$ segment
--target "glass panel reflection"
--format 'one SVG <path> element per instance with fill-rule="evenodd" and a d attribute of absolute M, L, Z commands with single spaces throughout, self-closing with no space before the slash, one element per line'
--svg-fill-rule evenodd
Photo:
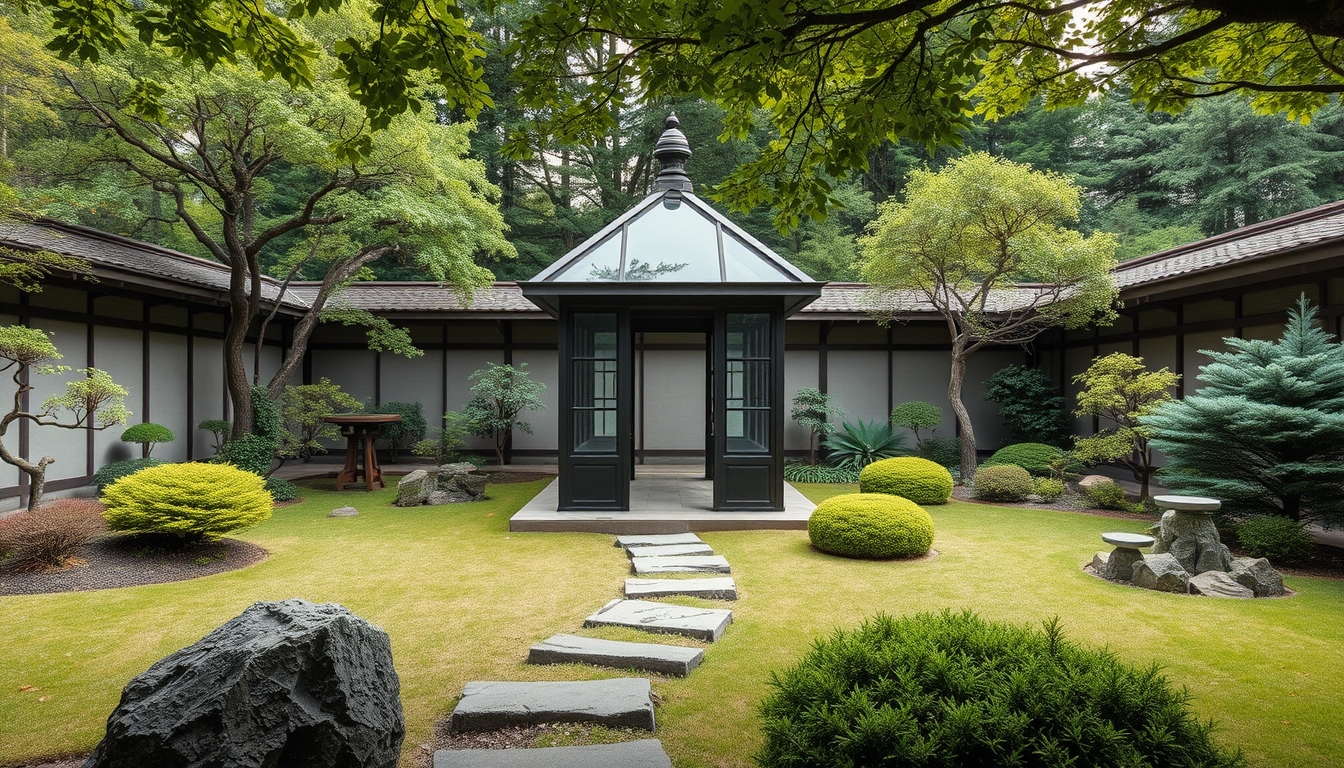
<path fill-rule="evenodd" d="M 772 406 L 771 315 L 767 313 L 731 313 L 726 316 L 727 334 L 726 387 L 725 417 L 726 421 L 726 450 L 731 453 L 761 454 L 769 452 Z"/>
<path fill-rule="evenodd" d="M 617 345 L 617 316 L 613 313 L 576 313 L 574 317 L 574 334 L 572 364 L 573 399 L 572 404 L 573 432 L 573 448 L 575 452 L 612 454 L 616 452 L 618 388 Z"/>
<path fill-rule="evenodd" d="M 572 264 L 558 275 L 554 276 L 551 280 L 566 282 L 612 282 L 620 280 L 620 257 L 621 233 L 617 231 Z"/>
<path fill-rule="evenodd" d="M 627 225 L 627 262 L 624 279 L 628 282 L 721 282 L 717 229 L 715 225 L 686 203 L 670 209 L 665 201 L 654 206 Z"/>
<path fill-rule="evenodd" d="M 723 250 L 725 277 L 728 282 L 792 282 L 793 279 L 772 265 L 769 261 L 750 249 L 726 230 L 723 236 Z"/>

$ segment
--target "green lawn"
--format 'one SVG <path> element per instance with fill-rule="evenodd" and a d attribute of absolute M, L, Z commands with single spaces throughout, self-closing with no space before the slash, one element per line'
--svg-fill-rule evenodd
<path fill-rule="evenodd" d="M 853 562 L 813 552 L 804 532 L 750 531 L 702 535 L 732 563 L 740 593 L 733 625 L 687 680 L 655 679 L 660 737 L 677 766 L 747 766 L 759 741 L 753 708 L 766 692 L 768 674 L 797 658 L 813 639 L 872 614 L 971 608 L 989 618 L 1032 623 L 1058 615 L 1070 638 L 1111 648 L 1136 665 L 1160 661 L 1177 684 L 1188 687 L 1198 712 L 1219 722 L 1221 740 L 1245 750 L 1253 766 L 1344 766 L 1340 670 L 1344 668 L 1344 581 L 1290 578 L 1296 597 L 1232 602 L 1168 595 L 1109 584 L 1080 572 L 1105 530 L 1141 530 L 1142 524 L 1057 512 L 952 504 L 933 508 L 938 558 L 914 562 Z M 270 559 L 248 569 L 175 584 L 60 595 L 0 597 L 4 661 L 0 665 L 0 765 L 93 748 L 125 682 L 159 658 L 195 641 L 254 601 L 295 597 L 340 603 L 390 632 L 408 724 L 405 765 L 470 679 L 587 679 L 614 674 L 583 667 L 528 667 L 523 663 L 528 645 L 553 633 L 577 631 L 586 615 L 620 593 L 627 562 L 605 534 L 508 534 L 507 520 L 543 483 L 490 487 L 491 501 L 445 508 L 398 509 L 389 505 L 394 491 L 363 494 L 305 488 L 306 503 L 277 510 L 272 519 L 241 537 L 267 547 Z M 326 519 L 326 512 L 349 501 L 361 510 L 357 519 Z M 815 501 L 854 486 L 800 486 Z M 604 630 L 603 637 L 628 638 L 635 634 Z"/>

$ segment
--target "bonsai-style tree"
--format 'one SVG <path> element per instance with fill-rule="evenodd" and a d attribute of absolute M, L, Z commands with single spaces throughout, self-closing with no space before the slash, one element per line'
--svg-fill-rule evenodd
<path fill-rule="evenodd" d="M 16 387 L 10 411 L 0 418 L 0 460 L 17 467 L 30 478 L 31 487 L 27 509 L 37 509 L 42 499 L 46 468 L 56 459 L 44 456 L 35 463 L 13 454 L 3 442 L 12 424 L 24 421 L 41 426 L 51 426 L 66 429 L 90 429 L 101 430 L 116 424 L 123 424 L 130 414 L 123 403 L 128 391 L 115 383 L 109 374 L 96 368 L 78 369 L 83 378 L 67 382 L 64 394 L 48 397 L 35 412 L 27 408 L 27 394 L 33 390 L 31 375 L 57 375 L 70 371 L 69 367 L 49 364 L 62 357 L 45 332 L 21 326 L 0 327 L 0 361 L 5 361 L 0 371 L 12 370 L 12 378 Z M 64 411 L 70 411 L 73 420 L 62 421 L 57 416 Z"/>
<path fill-rule="evenodd" d="M 952 161 L 942 171 L 916 170 L 910 174 L 903 202 L 886 202 L 862 243 L 863 275 L 873 286 L 870 311 L 884 323 L 915 307 L 932 307 L 944 318 L 951 340 L 951 369 L 947 395 L 960 429 L 962 478 L 970 483 L 976 467 L 976 438 L 970 416 L 961 397 L 968 357 L 983 346 L 1025 344 L 1051 325 L 1075 328 L 1112 318 L 1116 291 L 1108 270 L 1114 265 L 1115 237 L 1104 232 L 1086 236 L 1063 225 L 1078 219 L 1081 189 L 1069 179 L 977 152 Z"/>
<path fill-rule="evenodd" d="M 943 413 L 941 408 L 930 403 L 919 401 L 912 401 L 897 405 L 890 414 L 890 421 L 893 426 L 903 427 L 911 430 L 915 437 L 918 451 L 922 451 L 923 443 L 920 433 L 920 429 L 928 429 L 931 435 L 942 420 Z"/>
<path fill-rule="evenodd" d="M 328 453 L 321 440 L 339 440 L 340 430 L 337 425 L 323 421 L 323 417 L 340 413 L 358 412 L 363 410 L 363 403 L 342 390 L 324 376 L 318 383 L 286 387 L 282 396 L 279 410 L 285 429 L 281 434 L 277 455 L 282 460 L 297 458 L 306 461 L 313 456 Z"/>
<path fill-rule="evenodd" d="M 1000 417 L 1016 441 L 1060 446 L 1068 430 L 1065 415 L 1065 399 L 1056 384 L 1042 370 L 1024 365 L 1011 365 L 996 371 L 986 382 L 985 399 L 997 403 Z"/>
<path fill-rule="evenodd" d="M 142 458 L 149 458 L 154 444 L 161 443 L 171 443 L 175 439 L 171 430 L 164 426 L 154 423 L 146 422 L 128 427 L 119 438 L 122 442 L 142 444 Z"/>
<path fill-rule="evenodd" d="M 1096 416 L 1106 420 L 1106 425 L 1094 435 L 1076 438 L 1072 457 L 1087 464 L 1114 461 L 1130 470 L 1140 485 L 1140 501 L 1148 500 L 1150 480 L 1156 469 L 1150 444 L 1151 430 L 1141 424 L 1140 419 L 1173 398 L 1171 392 L 1179 383 L 1181 377 L 1165 368 L 1155 372 L 1144 369 L 1143 359 L 1119 352 L 1095 359 L 1086 371 L 1075 376 L 1073 381 L 1084 386 L 1078 395 L 1077 416 Z"/>
<path fill-rule="evenodd" d="M 225 443 L 229 440 L 231 433 L 231 422 L 223 420 L 212 419 L 203 421 L 198 425 L 198 429 L 211 432 L 214 438 L 214 443 L 213 447 L 217 455 Z"/>
<path fill-rule="evenodd" d="M 546 385 L 531 380 L 526 362 L 517 367 L 487 363 L 487 367 L 476 371 L 469 378 L 475 382 L 471 387 L 472 397 L 465 406 L 462 413 L 469 423 L 472 435 L 494 439 L 497 462 L 504 465 L 504 453 L 515 428 L 532 435 L 530 423 L 517 419 L 523 410 L 541 411 L 546 407 L 539 397 Z"/>
<path fill-rule="evenodd" d="M 836 428 L 831 420 L 843 418 L 845 410 L 831 404 L 831 395 L 814 388 L 803 388 L 798 390 L 793 400 L 791 417 L 801 426 L 809 431 L 809 464 L 815 464 L 815 455 L 817 442 L 835 433 Z"/>
<path fill-rule="evenodd" d="M 1213 359 L 1199 370 L 1200 390 L 1180 401 L 1166 403 L 1141 420 L 1152 433 L 1152 443 L 1169 460 L 1161 475 L 1171 488 L 1221 499 L 1225 510 L 1238 515 L 1265 514 L 1281 515 L 1297 522 L 1316 521 L 1327 525 L 1344 523 L 1344 383 L 1344 347 L 1316 325 L 1316 311 L 1303 297 L 1290 315 L 1285 332 L 1277 342 L 1227 338 L 1225 353 L 1203 352 Z"/>

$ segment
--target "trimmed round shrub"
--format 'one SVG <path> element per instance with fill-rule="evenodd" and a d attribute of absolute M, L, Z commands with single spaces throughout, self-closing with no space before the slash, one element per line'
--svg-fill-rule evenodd
<path fill-rule="evenodd" d="M 826 500 L 817 506 L 808 523 L 809 537 L 813 546 L 822 551 L 848 557 L 877 559 L 920 557 L 930 549 L 934 535 L 933 521 L 927 511 L 908 499 L 881 493 L 856 493 L 839 495 Z"/>
<path fill-rule="evenodd" d="M 1033 485 L 1032 493 L 1037 496 L 1041 497 L 1043 501 L 1049 503 L 1057 500 L 1063 496 L 1065 491 L 1065 486 L 1062 481 L 1051 478 L 1035 478 Z"/>
<path fill-rule="evenodd" d="M 1022 467 L 1035 477 L 1048 477 L 1051 473 L 1051 462 L 1064 456 L 1064 451 L 1057 447 L 1040 443 L 1019 443 L 1003 447 L 995 452 L 981 467 L 1012 465 Z"/>
<path fill-rule="evenodd" d="M 1107 650 L 1082 647 L 1065 639 L 1055 621 L 1041 629 L 988 621 L 968 612 L 902 616 L 877 615 L 852 631 L 838 631 L 828 639 L 816 642 L 796 666 L 772 677 L 770 694 L 760 706 L 765 742 L 755 757 L 761 768 L 796 768 L 800 766 L 1161 766 L 1165 768 L 1240 768 L 1243 757 L 1219 745 L 1212 737 L 1213 723 L 1201 720 L 1190 710 L 1190 696 L 1153 667 L 1126 666 Z"/>
<path fill-rule="evenodd" d="M 1015 465 L 1000 465 L 980 468 L 975 474 L 973 482 L 973 496 L 978 500 L 1007 502 L 1023 502 L 1033 489 L 1033 480 L 1027 470 Z"/>
<path fill-rule="evenodd" d="M 19 512 L 0 521 L 0 556 L 5 556 L 4 568 L 19 571 L 41 570 L 62 567 L 78 554 L 81 548 L 106 532 L 106 526 L 101 515 L 103 507 L 94 499 L 58 499 L 43 504 L 35 510 Z"/>
<path fill-rule="evenodd" d="M 183 463 L 152 467 L 117 481 L 106 488 L 102 499 L 107 508 L 104 516 L 110 530 L 136 534 L 163 534 L 177 537 L 185 541 L 213 540 L 231 532 L 255 525 L 270 517 L 274 502 L 260 476 L 227 464 Z"/>
<path fill-rule="evenodd" d="M 816 483 L 851 483 L 858 482 L 860 473 L 850 467 L 838 467 L 821 464 L 809 464 L 801 462 L 793 462 L 785 465 L 784 472 L 785 479 L 791 482 Z"/>
<path fill-rule="evenodd" d="M 1112 480 L 1106 480 L 1083 488 L 1082 495 L 1089 505 L 1095 508 L 1122 511 L 1129 511 L 1132 506 L 1128 501 L 1125 491 L 1119 483 Z"/>
<path fill-rule="evenodd" d="M 93 474 L 93 483 L 97 486 L 100 496 L 105 488 L 121 478 L 134 474 L 144 469 L 167 463 L 161 460 L 150 458 L 137 458 L 111 463 L 100 468 Z"/>
<path fill-rule="evenodd" d="M 1292 564 L 1306 562 L 1316 555 L 1317 547 L 1314 537 L 1299 524 L 1285 517 L 1264 515 L 1256 516 L 1237 526 L 1236 535 L 1243 549 L 1252 556 L 1266 558 L 1275 563 Z"/>
<path fill-rule="evenodd" d="M 275 502 L 293 501 L 299 497 L 299 489 L 295 484 L 285 479 L 276 477 L 266 478 L 265 487 Z"/>
<path fill-rule="evenodd" d="M 896 457 L 881 460 L 864 467 L 859 476 L 860 489 L 861 493 L 886 493 L 906 498 L 918 504 L 945 504 L 950 497 L 955 483 L 947 468 L 927 459 L 916 457 Z"/>

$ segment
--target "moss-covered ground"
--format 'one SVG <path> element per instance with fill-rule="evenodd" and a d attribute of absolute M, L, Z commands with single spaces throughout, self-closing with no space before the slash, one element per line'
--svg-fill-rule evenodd
<path fill-rule="evenodd" d="M 814 552 L 802 531 L 751 531 L 702 534 L 732 564 L 740 593 L 733 625 L 690 678 L 655 679 L 660 737 L 678 768 L 749 765 L 759 740 L 753 707 L 766 694 L 770 672 L 792 663 L 814 639 L 882 610 L 891 614 L 969 608 L 988 618 L 1035 624 L 1056 615 L 1072 640 L 1111 647 L 1122 658 L 1140 666 L 1159 661 L 1176 684 L 1187 687 L 1197 712 L 1218 722 L 1220 739 L 1245 751 L 1252 766 L 1344 766 L 1344 581 L 1291 577 L 1292 598 L 1237 601 L 1160 594 L 1102 582 L 1080 571 L 1105 530 L 1141 530 L 1144 524 L 1069 513 L 955 503 L 929 507 L 936 525 L 936 558 L 910 562 L 852 561 Z M 270 558 L 250 568 L 186 582 L 85 593 L 0 597 L 0 766 L 89 751 L 97 741 L 125 683 L 156 660 L 196 640 L 255 601 L 294 597 L 341 603 L 390 633 L 408 725 L 404 764 L 409 766 L 468 679 L 587 679 L 620 674 L 577 666 L 529 667 L 523 663 L 528 645 L 553 633 L 578 631 L 584 616 L 620 594 L 627 562 L 605 534 L 509 534 L 506 520 L 544 483 L 490 486 L 490 501 L 444 508 L 399 509 L 389 505 L 393 492 L 335 494 L 328 483 L 304 487 L 305 502 L 278 509 L 270 520 L 239 536 L 269 549 Z M 813 500 L 857 488 L 847 486 L 799 486 Z M 358 518 L 327 519 L 329 510 L 350 502 L 360 509 Z M 638 639 L 633 632 L 605 630 L 597 634 L 614 639 Z"/>

